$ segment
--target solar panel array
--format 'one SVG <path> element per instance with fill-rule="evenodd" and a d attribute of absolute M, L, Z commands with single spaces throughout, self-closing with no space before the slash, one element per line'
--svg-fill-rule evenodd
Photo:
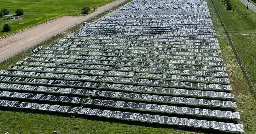
<path fill-rule="evenodd" d="M 92 23 L 88 23 L 73 35 L 62 39 L 49 47 L 38 50 L 31 56 L 0 72 L 0 106 L 9 108 L 26 109 L 64 113 L 106 118 L 129 121 L 159 124 L 189 128 L 194 128 L 226 132 L 239 133 L 244 131 L 243 125 L 238 123 L 241 115 L 236 111 L 237 105 L 231 92 L 230 81 L 223 61 L 206 0 L 133 0 L 133 1 Z"/>

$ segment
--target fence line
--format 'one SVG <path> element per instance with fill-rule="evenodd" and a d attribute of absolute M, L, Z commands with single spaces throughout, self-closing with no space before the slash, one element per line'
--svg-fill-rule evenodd
<path fill-rule="evenodd" d="M 251 89 L 255 92 L 256 92 L 256 90 L 251 78 L 247 70 L 245 65 L 242 61 L 236 48 L 233 41 L 227 28 L 223 20 L 222 20 L 218 10 L 214 2 L 214 0 L 211 0 L 212 3 L 216 13 L 221 24 L 224 29 L 224 31 L 226 35 L 230 45 L 231 45 L 233 51 L 235 55 L 237 61 L 242 70 L 245 77 Z"/>

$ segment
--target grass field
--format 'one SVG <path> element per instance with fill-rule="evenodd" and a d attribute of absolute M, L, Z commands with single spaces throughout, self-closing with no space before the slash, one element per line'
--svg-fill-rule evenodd
<path fill-rule="evenodd" d="M 208 0 L 208 4 L 211 12 L 213 21 L 218 37 L 219 42 L 221 47 L 223 57 L 230 77 L 234 95 L 238 105 L 238 110 L 241 115 L 241 121 L 244 126 L 246 134 L 255 134 L 256 130 L 256 115 L 255 117 L 256 111 L 256 95 L 249 87 L 247 83 L 244 78 L 242 71 L 236 60 L 232 49 L 228 42 L 227 38 L 225 36 L 224 30 L 219 21 L 212 5 L 211 0 Z M 247 10 L 245 6 L 238 0 L 231 1 L 234 9 L 234 12 L 229 11 L 225 10 L 225 6 L 223 4 L 222 0 L 213 0 L 225 24 L 231 32 L 232 39 L 234 40 L 236 46 L 239 50 L 239 53 L 243 60 L 246 64 L 252 76 L 254 76 L 254 81 L 256 76 L 255 67 L 256 63 L 253 57 L 255 58 L 256 50 L 255 46 L 256 32 L 255 27 L 256 29 L 256 14 L 251 11 Z M 240 34 L 249 34 L 245 36 Z M 248 16 L 244 17 L 247 12 Z"/>
<path fill-rule="evenodd" d="M 223 20 L 231 34 L 231 37 L 239 53 L 249 72 L 250 73 L 254 83 L 256 84 L 256 13 L 252 11 L 247 9 L 239 0 L 235 0 L 231 1 L 234 11 L 234 12 L 229 11 L 225 10 L 223 3 L 219 2 L 222 0 L 214 0 L 216 1 L 216 5 L 218 5 L 218 9 L 221 14 L 221 16 Z"/>
<path fill-rule="evenodd" d="M 132 125 L 116 123 L 100 121 L 90 120 L 80 118 L 76 118 L 56 116 L 37 114 L 32 114 L 16 112 L 0 112 L 0 133 L 8 132 L 11 134 L 18 133 L 19 127 L 22 134 L 53 134 L 54 131 L 57 130 L 62 134 L 160 134 L 189 133 L 187 132 L 181 131 L 168 128 L 158 128 Z"/>
<path fill-rule="evenodd" d="M 108 3 L 114 0 L 70 0 L 27 0 L 0 0 L 0 9 L 8 9 L 10 12 L 10 14 L 14 14 L 16 9 L 20 8 L 24 10 L 24 15 L 21 20 L 15 20 L 17 21 L 10 20 L 6 20 L 0 19 L 0 32 L 1 30 L 2 32 L 2 28 L 3 24 L 7 23 L 12 27 L 12 31 L 7 33 L 1 32 L 0 33 L 0 36 L 6 35 L 26 28 L 31 27 L 55 18 L 58 17 L 66 15 L 79 15 L 80 13 L 80 9 L 83 7 L 87 6 L 91 8 L 92 11 L 94 7 L 98 7 L 107 3 Z"/>

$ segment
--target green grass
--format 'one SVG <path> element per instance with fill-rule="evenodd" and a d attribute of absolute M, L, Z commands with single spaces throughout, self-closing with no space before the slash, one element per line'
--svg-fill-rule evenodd
<path fill-rule="evenodd" d="M 249 0 L 252 4 L 256 5 L 256 1 L 254 0 Z"/>
<path fill-rule="evenodd" d="M 2 36 L 22 30 L 47 21 L 55 18 L 58 17 L 66 15 L 79 15 L 80 13 L 80 9 L 83 7 L 88 6 L 90 7 L 92 12 L 94 7 L 98 7 L 105 4 L 110 2 L 114 0 L 21 0 L 0 0 L 0 9 L 1 9 L 5 8 L 9 10 L 11 14 L 14 14 L 16 9 L 20 8 L 24 10 L 24 15 L 21 20 L 13 21 L 0 19 L 0 31 L 2 30 L 2 27 L 4 23 L 8 23 L 12 28 L 12 32 L 0 32 L 0 37 L 1 36 Z"/>
<path fill-rule="evenodd" d="M 184 131 L 176 130 L 168 128 L 158 128 L 142 126 L 138 126 L 118 123 L 99 121 L 83 119 L 84 118 L 75 118 L 58 116 L 54 115 L 34 114 L 18 112 L 4 112 L 0 111 L 0 133 L 8 132 L 11 134 L 18 133 L 19 126 L 22 134 L 37 134 L 41 133 L 46 134 L 53 134 L 54 131 L 57 130 L 62 134 L 158 134 L 185 133 Z"/>
<path fill-rule="evenodd" d="M 246 81 L 241 69 L 236 60 L 235 56 L 231 47 L 228 42 L 227 38 L 225 36 L 224 30 L 220 23 L 214 10 L 212 4 L 210 0 L 208 0 L 208 6 L 209 4 L 211 14 L 215 29 L 217 33 L 219 42 L 221 47 L 223 57 L 230 77 L 234 95 L 238 105 L 238 110 L 241 115 L 241 122 L 244 126 L 246 134 L 255 134 L 256 130 L 256 99 L 255 94 L 249 87 Z M 245 63 L 248 65 L 247 61 L 248 62 L 254 62 L 254 66 L 248 67 L 251 73 L 255 78 L 255 70 L 253 73 L 253 68 L 255 69 L 255 62 L 252 58 L 253 56 L 255 57 L 256 50 L 255 46 L 255 41 L 253 38 L 253 36 L 255 40 L 255 23 L 256 24 L 255 20 L 256 14 L 252 12 L 247 10 L 245 6 L 244 6 L 237 0 L 231 1 L 233 5 L 235 12 L 233 13 L 230 11 L 225 10 L 225 7 L 221 1 L 222 0 L 213 0 L 225 24 L 231 32 L 232 39 L 234 40 L 236 46 L 239 50 L 239 53 Z M 250 31 L 254 35 L 246 36 L 242 36 L 241 33 L 249 33 Z M 242 19 L 246 13 L 250 14 L 246 18 Z M 244 40 L 248 38 L 248 41 Z M 249 56 L 246 58 L 244 57 Z"/>
<path fill-rule="evenodd" d="M 231 34 L 231 37 L 234 42 L 235 45 L 242 60 L 245 64 L 249 72 L 254 83 L 256 84 L 256 58 L 255 60 L 256 54 L 256 25 L 256 13 L 252 11 L 247 9 L 239 0 L 233 0 L 231 1 L 233 8 L 234 12 L 229 11 L 225 9 L 223 3 L 219 0 L 215 0 L 216 4 L 217 6 L 218 4 L 218 9 L 221 14 L 221 17 L 226 25 Z M 223 34 L 225 33 L 220 33 Z"/>

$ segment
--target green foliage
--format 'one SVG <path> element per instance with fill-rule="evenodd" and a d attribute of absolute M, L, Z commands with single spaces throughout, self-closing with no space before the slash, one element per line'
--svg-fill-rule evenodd
<path fill-rule="evenodd" d="M 2 18 L 4 16 L 2 12 L 0 12 L 0 18 Z"/>
<path fill-rule="evenodd" d="M 2 9 L 1 12 L 3 15 L 8 15 L 9 14 L 9 10 L 5 9 Z"/>
<path fill-rule="evenodd" d="M 4 111 L 0 110 L 0 127 L 1 125 L 0 133 L 3 134 L 7 132 L 11 134 L 17 134 L 20 127 L 21 134 L 53 134 L 54 131 L 58 131 L 61 134 L 194 134 L 194 132 L 188 132 L 180 130 L 169 128 L 164 128 L 152 127 L 133 125 L 119 123 L 91 120 L 81 118 L 71 117 L 64 117 L 55 115 L 39 114 L 19 112 Z"/>
<path fill-rule="evenodd" d="M 90 10 L 90 8 L 88 7 L 84 7 L 81 9 L 81 13 L 84 14 L 88 14 Z"/>
<path fill-rule="evenodd" d="M 24 11 L 21 9 L 17 9 L 15 12 L 17 16 L 20 16 L 24 14 Z"/>
<path fill-rule="evenodd" d="M 3 28 L 3 32 L 7 32 L 11 31 L 11 27 L 7 24 L 4 24 Z"/>
<path fill-rule="evenodd" d="M 4 17 L 2 16 L 7 15 L 9 14 L 9 10 L 5 9 L 2 9 L 0 12 L 0 17 Z"/>
<path fill-rule="evenodd" d="M 232 10 L 232 6 L 230 0 L 225 0 L 224 2 L 226 6 L 227 11 L 228 10 Z"/>

